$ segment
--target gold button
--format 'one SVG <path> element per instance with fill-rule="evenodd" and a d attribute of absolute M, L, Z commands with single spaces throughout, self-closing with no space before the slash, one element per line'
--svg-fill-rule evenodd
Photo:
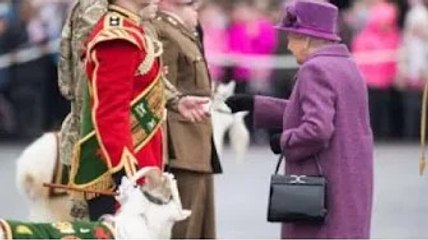
<path fill-rule="evenodd" d="M 177 22 L 173 19 L 169 17 L 168 20 L 168 21 L 174 25 L 177 25 Z"/>

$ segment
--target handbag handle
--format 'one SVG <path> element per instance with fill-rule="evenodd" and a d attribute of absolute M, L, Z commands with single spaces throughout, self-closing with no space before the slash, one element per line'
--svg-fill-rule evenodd
<path fill-rule="evenodd" d="M 285 160 L 284 150 L 283 150 L 278 160 L 275 171 L 275 174 L 278 174 L 279 170 L 279 168 L 283 159 Z M 315 156 L 314 156 L 317 167 L 318 172 L 320 176 L 323 176 L 323 171 L 321 166 L 319 162 L 319 157 L 317 153 Z"/>

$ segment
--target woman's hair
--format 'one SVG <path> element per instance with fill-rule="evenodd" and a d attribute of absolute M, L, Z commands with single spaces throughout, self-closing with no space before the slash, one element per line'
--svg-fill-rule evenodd
<path fill-rule="evenodd" d="M 309 45 L 310 48 L 319 48 L 334 43 L 334 42 L 329 40 L 318 38 L 313 37 L 309 37 L 310 40 Z"/>
<path fill-rule="evenodd" d="M 307 41 L 307 47 L 312 48 L 318 48 L 332 43 L 334 42 L 329 40 L 313 37 L 302 34 L 294 33 L 286 33 L 296 39 L 305 40 Z"/>

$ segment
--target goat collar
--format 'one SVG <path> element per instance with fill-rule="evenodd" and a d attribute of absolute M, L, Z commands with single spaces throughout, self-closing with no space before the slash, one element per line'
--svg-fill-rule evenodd
<path fill-rule="evenodd" d="M 163 200 L 159 198 L 152 195 L 146 191 L 142 190 L 142 192 L 147 199 L 151 202 L 158 205 L 167 205 L 172 199 L 172 197 L 171 197 L 167 200 Z"/>

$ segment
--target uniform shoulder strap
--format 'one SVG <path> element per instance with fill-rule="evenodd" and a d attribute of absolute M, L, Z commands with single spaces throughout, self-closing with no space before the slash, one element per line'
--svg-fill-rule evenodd
<path fill-rule="evenodd" d="M 109 41 L 114 40 L 123 40 L 131 43 L 141 49 L 144 49 L 144 36 L 141 32 L 134 28 L 128 26 L 124 23 L 128 20 L 126 18 L 118 14 L 112 13 L 107 13 L 104 17 L 102 27 L 88 43 L 87 51 L 91 51 L 95 45 L 101 42 Z"/>

